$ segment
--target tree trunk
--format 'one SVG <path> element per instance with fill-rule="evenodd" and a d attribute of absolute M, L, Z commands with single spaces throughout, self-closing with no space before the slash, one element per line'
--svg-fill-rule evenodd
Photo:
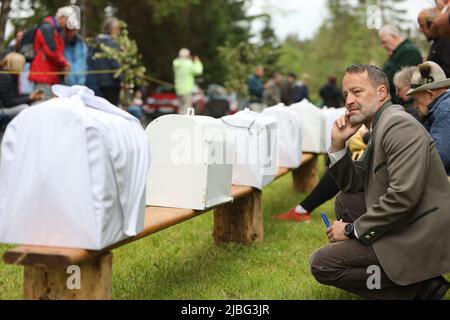
<path fill-rule="evenodd" d="M 8 19 L 9 14 L 11 10 L 11 0 L 3 0 L 2 2 L 1 0 L 0 15 L 0 42 L 3 46 L 5 33 L 6 26 Z"/>
<path fill-rule="evenodd" d="M 262 200 L 262 191 L 254 189 L 251 193 L 241 198 L 236 199 L 231 203 L 219 207 L 214 210 L 214 227 L 213 236 L 215 244 L 219 245 L 227 243 L 236 243 L 249 246 L 255 243 L 262 243 L 264 230 L 263 225 Z"/>
<path fill-rule="evenodd" d="M 60 267 L 48 267 L 44 265 L 25 266 L 24 273 L 24 298 L 27 300 L 110 300 L 112 293 L 112 253 L 107 253 L 103 255 L 85 263 L 72 269 Z"/>
<path fill-rule="evenodd" d="M 87 0 L 81 0 L 80 2 L 81 20 L 81 36 L 85 39 L 87 35 L 87 19 L 88 5 Z"/>

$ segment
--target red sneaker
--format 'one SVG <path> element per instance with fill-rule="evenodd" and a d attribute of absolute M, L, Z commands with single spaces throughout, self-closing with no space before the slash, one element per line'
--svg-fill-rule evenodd
<path fill-rule="evenodd" d="M 311 214 L 308 212 L 303 214 L 299 214 L 295 212 L 295 207 L 288 212 L 283 214 L 275 215 L 273 217 L 274 219 L 281 220 L 290 221 L 303 222 L 307 222 L 307 223 L 311 222 Z"/>

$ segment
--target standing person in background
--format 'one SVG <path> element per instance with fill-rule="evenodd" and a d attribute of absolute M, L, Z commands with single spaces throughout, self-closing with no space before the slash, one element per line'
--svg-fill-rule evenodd
<path fill-rule="evenodd" d="M 263 66 L 257 66 L 254 74 L 250 76 L 247 82 L 248 89 L 248 93 L 250 97 L 250 109 L 255 110 L 262 110 L 263 97 L 264 93 L 263 76 L 264 78 L 265 71 Z"/>
<path fill-rule="evenodd" d="M 47 72 L 57 72 L 70 70 L 70 65 L 64 57 L 64 37 L 63 33 L 66 26 L 68 18 L 76 14 L 71 7 L 63 7 L 57 10 L 56 16 L 50 16 L 45 18 L 44 22 L 36 31 L 34 39 L 34 47 L 35 57 L 31 64 L 29 80 L 35 83 L 35 89 L 41 91 L 47 100 L 52 97 L 51 85 L 62 83 L 61 76 L 56 74 L 41 74 Z"/>
<path fill-rule="evenodd" d="M 17 28 L 15 32 L 15 36 L 13 40 L 11 41 L 9 45 L 6 49 L 5 51 L 5 55 L 12 52 L 20 52 L 20 47 L 21 41 L 25 32 L 25 29 L 23 28 Z"/>
<path fill-rule="evenodd" d="M 30 62 L 26 61 L 22 72 L 19 77 L 19 89 L 22 94 L 31 94 L 34 90 L 34 83 L 29 81 Z M 20 53 L 21 43 L 26 30 L 23 28 L 18 28 L 15 32 L 15 37 L 6 50 L 6 54 L 14 52 Z"/>
<path fill-rule="evenodd" d="M 284 79 L 283 75 L 279 72 L 278 71 L 274 71 L 271 76 L 271 77 L 264 86 L 263 103 L 265 107 L 269 107 L 274 106 L 280 103 L 281 101 L 281 92 L 282 84 Z"/>
<path fill-rule="evenodd" d="M 439 11 L 439 15 L 432 25 L 430 29 L 431 34 L 435 37 L 440 38 L 450 38 L 450 0 L 435 0 L 436 7 Z"/>
<path fill-rule="evenodd" d="M 205 107 L 205 115 L 215 118 L 220 118 L 229 114 L 230 108 L 230 104 L 227 93 L 224 87 L 216 84 L 212 84 L 208 86 L 207 94 L 208 100 Z"/>
<path fill-rule="evenodd" d="M 186 114 L 188 108 L 192 107 L 192 97 L 195 87 L 195 76 L 200 76 L 203 72 L 203 65 L 200 60 L 197 56 L 192 57 L 190 51 L 186 48 L 182 48 L 179 52 L 178 57 L 173 62 L 173 68 L 175 80 L 175 89 L 178 99 L 179 104 L 178 109 L 178 114 Z"/>
<path fill-rule="evenodd" d="M 115 39 L 121 34 L 120 20 L 114 17 L 112 17 L 105 20 L 102 27 L 102 33 L 97 36 L 95 48 L 90 49 L 88 55 L 88 68 L 90 71 L 103 70 L 116 70 L 120 68 L 120 65 L 117 60 L 105 58 L 94 59 L 95 54 L 101 51 L 100 45 L 102 44 L 111 48 L 120 49 Z M 117 107 L 120 101 L 121 81 L 121 77 L 115 78 L 113 73 L 108 73 L 106 74 L 101 74 L 89 75 L 86 79 L 87 86 L 94 90 L 97 95 L 104 98 Z"/>
<path fill-rule="evenodd" d="M 293 103 L 296 86 L 296 80 L 297 78 L 295 73 L 290 72 L 287 76 L 286 80 L 283 81 L 281 89 L 281 101 L 284 105 L 289 106 Z"/>
<path fill-rule="evenodd" d="M 450 77 L 450 39 L 444 38 L 440 38 L 432 35 L 431 28 L 434 22 L 437 18 L 439 14 L 436 8 L 429 8 L 421 11 L 418 16 L 418 22 L 420 29 L 420 31 L 424 34 L 428 41 L 432 43 L 430 49 L 427 61 L 433 61 L 437 63 L 444 71 L 447 77 Z"/>
<path fill-rule="evenodd" d="M 293 103 L 301 102 L 304 99 L 310 99 L 309 96 L 309 90 L 308 86 L 311 78 L 309 74 L 305 73 L 301 75 L 301 81 L 298 81 L 295 85 L 293 100 Z"/>
<path fill-rule="evenodd" d="M 323 101 L 322 106 L 330 107 L 339 108 L 343 106 L 344 100 L 341 90 L 337 85 L 337 81 L 336 76 L 333 75 L 328 79 L 328 83 L 321 87 L 319 94 Z"/>
<path fill-rule="evenodd" d="M 287 78 L 283 83 L 281 91 L 281 102 L 288 106 L 292 105 L 294 103 L 301 102 L 304 98 L 309 99 L 309 91 L 308 87 L 309 79 L 309 75 L 305 74 L 302 75 L 302 81 L 296 81 L 297 77 L 295 73 L 289 72 Z"/>
<path fill-rule="evenodd" d="M 71 16 L 67 22 L 64 54 L 71 67 L 70 73 L 66 77 L 65 84 L 70 86 L 73 85 L 85 85 L 86 79 L 86 75 L 82 73 L 87 70 L 87 47 L 85 43 L 79 34 L 80 25 L 75 16 Z"/>
<path fill-rule="evenodd" d="M 395 87 L 393 81 L 394 76 L 402 67 L 409 66 L 416 66 L 422 62 L 422 56 L 418 48 L 412 43 L 410 39 L 406 39 L 402 37 L 398 28 L 392 25 L 386 25 L 379 30 L 379 37 L 382 45 L 385 49 L 389 57 L 382 69 L 388 77 L 393 103 L 399 103 L 400 99 L 395 93 Z"/>

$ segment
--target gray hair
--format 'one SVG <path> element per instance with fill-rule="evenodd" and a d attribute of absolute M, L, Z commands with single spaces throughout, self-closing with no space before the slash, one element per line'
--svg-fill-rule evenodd
<path fill-rule="evenodd" d="M 68 6 L 66 6 L 58 9 L 56 14 L 56 18 L 62 17 L 63 16 L 68 18 L 76 14 L 72 7 Z"/>
<path fill-rule="evenodd" d="M 384 34 L 392 35 L 396 37 L 401 37 L 401 35 L 400 31 L 397 26 L 391 25 L 385 25 L 379 30 L 379 34 L 386 33 Z"/>
<path fill-rule="evenodd" d="M 102 26 L 102 33 L 110 35 L 112 32 L 116 24 L 119 23 L 119 19 L 114 17 L 110 17 L 105 20 Z"/>
<path fill-rule="evenodd" d="M 388 78 L 386 74 L 379 68 L 375 66 L 367 64 L 356 64 L 348 67 L 346 71 L 346 74 L 359 74 L 367 72 L 370 81 L 374 87 L 377 87 L 382 85 L 386 86 L 387 90 L 387 93 L 390 94 L 390 88 Z"/>
<path fill-rule="evenodd" d="M 394 85 L 399 88 L 402 87 L 410 87 L 413 74 L 419 68 L 416 66 L 410 66 L 408 67 L 404 67 L 394 75 L 393 81 Z"/>

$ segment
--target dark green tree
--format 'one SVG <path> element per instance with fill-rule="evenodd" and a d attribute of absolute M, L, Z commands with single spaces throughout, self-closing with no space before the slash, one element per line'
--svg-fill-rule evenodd
<path fill-rule="evenodd" d="M 0 2 L 0 42 L 3 43 L 5 32 L 7 22 L 9 14 L 11 10 L 11 0 L 4 0 Z"/>
<path fill-rule="evenodd" d="M 209 83 L 222 83 L 225 78 L 225 66 L 219 57 L 217 48 L 227 42 L 235 46 L 241 41 L 248 41 L 250 35 L 249 24 L 245 22 L 246 17 L 245 12 L 247 1 L 231 0 L 207 0 L 189 1 L 188 5 L 182 6 L 181 3 L 170 10 L 165 17 L 155 11 L 155 6 L 149 4 L 148 0 L 135 0 L 131 6 L 125 1 L 112 1 L 118 9 L 118 17 L 128 22 L 130 34 L 137 42 L 147 68 L 152 74 L 166 81 L 173 81 L 172 61 L 177 55 L 180 48 L 185 47 L 189 48 L 194 55 L 198 55 L 204 64 L 204 82 Z M 134 19 L 137 15 L 141 19 Z"/>

